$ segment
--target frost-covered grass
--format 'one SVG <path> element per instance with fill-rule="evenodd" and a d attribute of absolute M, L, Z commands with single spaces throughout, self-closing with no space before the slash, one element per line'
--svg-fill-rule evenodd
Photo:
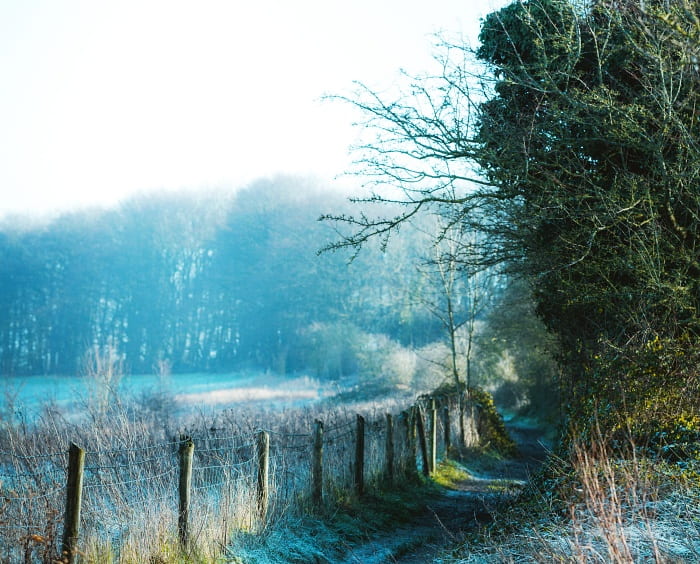
<path fill-rule="evenodd" d="M 152 403 L 159 397 L 170 401 L 169 410 L 180 417 L 207 411 L 211 412 L 256 401 L 262 407 L 273 404 L 279 408 L 307 405 L 332 396 L 338 391 L 337 385 L 316 380 L 304 374 L 284 377 L 259 371 L 243 371 L 225 374 L 192 373 L 188 374 L 150 374 L 122 375 L 93 361 L 96 367 L 86 368 L 82 376 L 33 376 L 15 377 L 2 375 L 2 392 L 0 396 L 0 415 L 5 421 L 34 422 L 45 410 L 49 402 L 54 410 L 70 416 L 97 410 L 99 405 L 105 410 L 108 402 L 134 403 L 140 401 Z"/>
<path fill-rule="evenodd" d="M 700 562 L 700 464 L 696 462 L 674 462 L 655 457 L 638 455 L 640 449 L 629 449 L 627 457 L 621 458 L 597 443 L 585 448 L 579 445 L 572 449 L 570 460 L 551 458 L 544 477 L 532 481 L 523 495 L 511 508 L 500 513 L 494 524 L 474 535 L 458 552 L 458 557 L 447 558 L 442 561 L 462 564 L 491 563 L 569 562 L 574 563 L 683 563 Z"/>
<path fill-rule="evenodd" d="M 336 504 L 320 513 L 287 520 L 271 530 L 265 535 L 239 535 L 226 552 L 234 562 L 247 563 L 286 564 L 293 563 L 304 564 L 316 562 L 329 563 L 347 561 L 347 552 L 362 545 L 374 538 L 412 521 L 422 512 L 426 503 L 442 492 L 433 482 L 415 476 L 400 487 L 380 489 L 359 499 L 353 497 L 337 500 Z"/>
<path fill-rule="evenodd" d="M 233 561 L 237 553 L 291 555 L 294 550 L 299 562 L 313 561 L 314 552 L 324 545 L 342 548 L 335 538 L 344 533 L 331 526 L 308 526 L 318 518 L 327 521 L 341 505 L 352 503 L 352 463 L 355 415 L 362 412 L 366 419 L 366 481 L 369 489 L 380 482 L 383 465 L 383 441 L 381 429 L 386 412 L 396 413 L 407 406 L 395 401 L 335 404 L 331 402 L 292 409 L 265 408 L 259 402 L 239 403 L 235 408 L 186 413 L 183 417 L 172 410 L 173 398 L 159 394 L 127 401 L 115 396 L 107 403 L 86 404 L 79 414 L 68 413 L 48 403 L 34 421 L 3 419 L 0 423 L 0 562 L 55 562 L 60 549 L 66 486 L 67 448 L 72 441 L 86 450 L 81 533 L 79 543 L 82 559 L 87 562 L 211 562 L 221 557 Z M 195 443 L 190 528 L 192 542 L 186 551 L 180 547 L 177 534 L 178 448 L 181 433 L 192 437 Z M 309 502 L 311 435 L 314 419 L 325 421 L 325 505 L 314 509 Z M 258 514 L 256 487 L 257 458 L 255 435 L 261 428 L 270 432 L 270 506 L 264 520 Z M 307 522 L 301 516 L 318 515 Z"/>

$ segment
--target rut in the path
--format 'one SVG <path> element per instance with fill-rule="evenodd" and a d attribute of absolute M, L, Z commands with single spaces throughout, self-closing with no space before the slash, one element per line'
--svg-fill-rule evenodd
<path fill-rule="evenodd" d="M 505 483 L 524 482 L 546 458 L 546 449 L 541 442 L 542 432 L 538 429 L 509 425 L 508 429 L 518 446 L 518 455 L 514 458 L 500 462 L 485 476 L 481 476 L 463 481 L 429 503 L 424 511 L 416 516 L 413 521 L 366 543 L 350 550 L 344 560 L 344 564 L 381 564 L 385 563 L 422 564 L 432 562 L 441 550 L 460 541 L 466 532 L 478 525 L 490 521 L 494 507 L 503 499 Z"/>

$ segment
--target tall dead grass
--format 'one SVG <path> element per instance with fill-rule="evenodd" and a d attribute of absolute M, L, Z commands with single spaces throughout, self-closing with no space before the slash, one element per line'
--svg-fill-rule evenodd
<path fill-rule="evenodd" d="M 497 516 L 496 523 L 475 540 L 462 548 L 460 557 L 451 561 L 462 563 L 543 562 L 619 564 L 638 563 L 686 563 L 700 562 L 700 464 L 686 462 L 680 465 L 649 454 L 631 444 L 622 452 L 611 450 L 601 438 L 588 445 L 579 443 L 572 446 L 569 460 L 550 458 L 547 480 L 534 482 L 516 507 Z"/>
<path fill-rule="evenodd" d="M 160 392 L 151 405 L 147 400 L 131 401 L 111 395 L 118 377 L 114 374 L 104 381 L 105 391 L 86 403 L 80 417 L 48 405 L 34 423 L 0 422 L 0 562 L 56 562 L 60 549 L 64 506 L 68 446 L 72 441 L 86 450 L 81 533 L 79 543 L 82 562 L 212 562 L 222 553 L 233 554 L 237 545 L 255 537 L 258 543 L 275 537 L 274 532 L 309 511 L 312 424 L 315 418 L 323 419 L 327 430 L 324 463 L 326 507 L 330 508 L 351 489 L 355 415 L 359 410 L 367 419 L 366 477 L 369 484 L 379 482 L 384 463 L 383 437 L 384 413 L 401 408 L 393 403 L 338 406 L 329 405 L 324 409 L 263 410 L 243 407 L 213 413 L 188 415 L 186 420 L 164 417 Z M 184 552 L 177 540 L 178 438 L 182 433 L 193 438 L 195 445 L 190 524 L 191 548 Z M 270 476 L 270 506 L 264 521 L 257 514 L 255 433 L 261 429 L 269 430 L 271 453 Z"/>

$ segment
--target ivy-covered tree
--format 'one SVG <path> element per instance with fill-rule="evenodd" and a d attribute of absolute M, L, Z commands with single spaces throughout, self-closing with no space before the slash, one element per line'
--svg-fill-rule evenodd
<path fill-rule="evenodd" d="M 480 143 L 479 161 L 487 179 L 497 187 L 497 195 L 508 200 L 509 243 L 522 250 L 524 271 L 536 278 L 535 291 L 538 313 L 560 340 L 571 385 L 571 406 L 581 425 L 594 416 L 614 427 L 633 426 L 646 435 L 646 427 L 673 425 L 674 419 L 692 414 L 698 403 L 697 346 L 700 335 L 700 284 L 698 254 L 700 208 L 698 127 L 699 77 L 697 70 L 699 4 L 692 2 L 596 2 L 584 11 L 564 0 L 539 0 L 513 4 L 489 16 L 483 24 L 478 55 L 490 65 L 497 79 L 492 99 L 482 105 L 477 139 Z"/>
<path fill-rule="evenodd" d="M 361 246 L 372 237 L 384 237 L 426 210 L 443 214 L 449 222 L 484 233 L 482 252 L 463 256 L 466 263 L 482 265 L 501 263 L 530 280 L 538 313 L 559 342 L 560 358 L 568 384 L 569 412 L 577 426 L 584 428 L 595 419 L 610 431 L 630 428 L 642 436 L 700 424 L 695 408 L 700 402 L 700 380 L 697 375 L 700 313 L 699 226 L 700 212 L 698 124 L 700 4 L 688 0 L 575 2 L 568 0 L 517 1 L 485 18 L 477 52 L 444 41 L 438 76 L 417 77 L 399 98 L 388 101 L 365 87 L 351 102 L 366 115 L 366 125 L 377 134 L 359 149 L 361 172 L 395 189 L 390 197 L 379 189 L 368 201 L 402 206 L 400 213 L 373 217 L 365 214 L 336 216 L 356 229 L 342 244 Z M 492 80 L 479 75 L 473 55 L 486 65 Z"/>

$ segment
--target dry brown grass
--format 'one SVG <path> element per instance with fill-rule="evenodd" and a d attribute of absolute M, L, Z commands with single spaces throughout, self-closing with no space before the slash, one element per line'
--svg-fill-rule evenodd
<path fill-rule="evenodd" d="M 599 440 L 590 445 L 577 444 L 572 447 L 570 461 L 551 459 L 547 480 L 536 485 L 522 498 L 520 506 L 499 515 L 496 524 L 461 549 L 461 557 L 449 561 L 467 563 L 549 562 L 617 564 L 638 563 L 683 563 L 700 562 L 700 468 L 697 462 L 680 465 L 637 454 L 641 451 L 630 444 L 624 457 L 606 447 L 604 441 Z"/>

